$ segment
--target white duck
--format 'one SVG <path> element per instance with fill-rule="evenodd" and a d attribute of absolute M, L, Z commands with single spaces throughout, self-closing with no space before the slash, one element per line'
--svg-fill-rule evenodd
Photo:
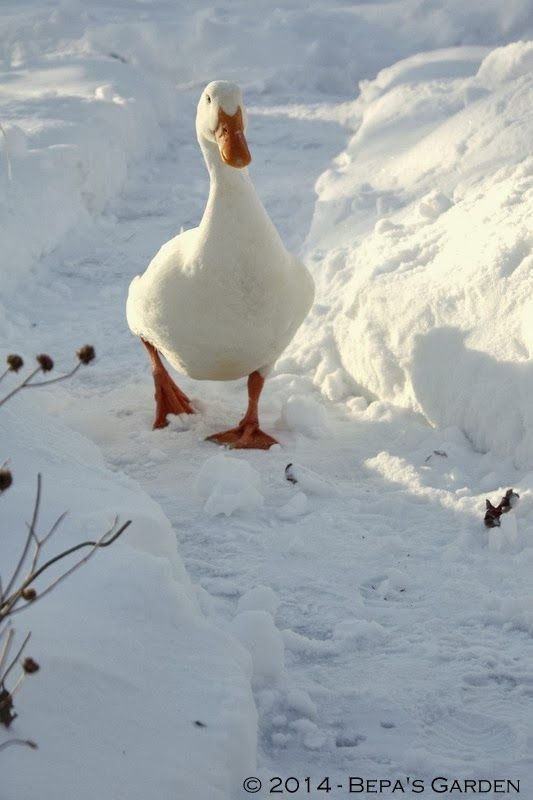
<path fill-rule="evenodd" d="M 189 399 L 175 384 L 160 359 L 160 353 L 178 370 L 198 380 L 232 380 L 248 376 L 248 408 L 238 427 L 207 437 L 212 441 L 236 448 L 268 448 L 277 441 L 259 429 L 258 402 L 266 377 L 306 316 L 313 302 L 314 288 L 312 278 L 304 265 L 286 250 L 275 228 L 257 195 L 246 168 L 251 159 L 245 137 L 246 117 L 239 87 L 226 81 L 214 81 L 207 86 L 200 97 L 196 120 L 197 135 L 209 172 L 211 184 L 206 208 L 199 226 L 180 234 L 162 246 L 142 276 L 138 276 L 131 282 L 127 304 L 127 318 L 131 331 L 141 338 L 150 356 L 155 386 L 156 412 L 154 428 L 167 426 L 167 414 L 195 413 Z"/>

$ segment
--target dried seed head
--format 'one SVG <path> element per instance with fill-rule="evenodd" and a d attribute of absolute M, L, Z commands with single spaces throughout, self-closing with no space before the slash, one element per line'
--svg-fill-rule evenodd
<path fill-rule="evenodd" d="M 514 507 L 517 503 L 521 496 L 513 490 L 515 489 L 508 489 L 505 494 L 500 504 L 504 510 L 508 510 Z"/>
<path fill-rule="evenodd" d="M 78 358 L 82 363 L 86 365 L 93 361 L 95 357 L 95 348 L 91 345 L 85 345 L 79 349 L 76 354 Z"/>
<path fill-rule="evenodd" d="M 0 686 L 0 723 L 9 728 L 12 722 L 17 716 L 13 709 L 13 703 L 12 696 L 8 690 L 4 687 Z"/>
<path fill-rule="evenodd" d="M 0 492 L 4 491 L 10 487 L 13 481 L 12 473 L 9 469 L 5 468 L 0 468 Z"/>
<path fill-rule="evenodd" d="M 23 599 L 29 602 L 30 602 L 36 599 L 37 595 L 37 593 L 35 589 L 31 587 L 28 587 L 23 590 L 21 594 Z"/>
<path fill-rule="evenodd" d="M 22 368 L 24 364 L 22 357 L 16 354 L 11 354 L 7 356 L 6 361 L 9 367 L 10 371 L 18 372 Z"/>
<path fill-rule="evenodd" d="M 41 354 L 36 357 L 37 361 L 41 367 L 42 371 L 47 372 L 53 370 L 54 366 L 54 363 L 50 356 L 46 354 Z"/>
<path fill-rule="evenodd" d="M 22 663 L 23 669 L 26 674 L 32 674 L 36 672 L 40 669 L 39 664 L 35 660 L 30 657 L 26 657 Z"/>

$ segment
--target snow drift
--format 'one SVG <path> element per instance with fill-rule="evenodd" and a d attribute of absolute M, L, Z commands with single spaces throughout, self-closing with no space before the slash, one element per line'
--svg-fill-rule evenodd
<path fill-rule="evenodd" d="M 533 160 L 530 155 L 533 127 L 530 111 L 533 103 L 533 42 L 519 42 L 493 50 L 463 47 L 414 56 L 380 72 L 374 81 L 362 83 L 360 96 L 349 110 L 361 122 L 347 148 L 317 183 L 319 198 L 308 243 L 309 256 L 314 260 L 321 301 L 309 323 L 324 344 L 318 365 L 314 347 L 315 379 L 334 400 L 359 390 L 369 398 L 381 398 L 422 412 L 435 426 L 459 425 L 478 449 L 512 456 L 518 466 L 533 466 L 533 364 L 533 270 L 531 220 L 533 213 Z"/>
<path fill-rule="evenodd" d="M 98 537 L 109 528 L 116 514 L 133 524 L 114 545 L 99 553 L 46 597 L 13 619 L 19 645 L 27 631 L 33 631 L 28 651 L 42 667 L 15 697 L 18 716 L 9 731 L 10 736 L 37 740 L 39 749 L 13 748 L 2 755 L 2 787 L 6 797 L 28 796 L 29 787 L 44 785 L 44 795 L 88 799 L 96 796 L 144 800 L 151 792 L 164 799 L 181 794 L 206 800 L 226 800 L 255 765 L 256 714 L 250 689 L 251 669 L 249 656 L 236 642 L 203 617 L 177 549 L 174 531 L 159 507 L 131 480 L 108 471 L 96 446 L 40 413 L 29 401 L 16 399 L 2 409 L 2 456 L 9 456 L 15 483 L 2 498 L 2 578 L 11 574 L 25 540 L 25 520 L 30 518 L 35 495 L 36 471 L 43 474 L 43 491 L 38 532 L 41 537 L 63 511 L 70 513 L 48 544 L 44 559 L 89 538 Z"/>

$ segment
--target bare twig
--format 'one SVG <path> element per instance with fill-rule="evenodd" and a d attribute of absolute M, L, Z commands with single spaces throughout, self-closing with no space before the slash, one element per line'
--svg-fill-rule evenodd
<path fill-rule="evenodd" d="M 19 739 L 10 739 L 0 744 L 0 751 L 12 745 L 18 745 L 27 746 L 33 749 L 38 749 L 37 743 L 31 740 Z"/>
<path fill-rule="evenodd" d="M 69 511 L 65 511 L 60 515 L 56 521 L 51 527 L 47 534 L 40 540 L 35 535 L 35 539 L 37 543 L 34 556 L 32 563 L 31 569 L 32 573 L 35 570 L 40 552 L 40 551 L 55 532 L 59 526 L 66 517 Z"/>
<path fill-rule="evenodd" d="M 43 354 L 37 355 L 38 366 L 23 380 L 6 395 L 0 399 L 0 407 L 21 390 L 27 388 L 33 388 L 50 385 L 71 378 L 79 370 L 82 365 L 86 365 L 92 362 L 96 356 L 93 345 L 83 345 L 76 353 L 79 362 L 67 373 L 51 379 L 40 381 L 32 381 L 39 371 L 48 372 L 54 368 L 54 363 L 50 356 Z M 11 354 L 7 359 L 8 367 L 0 376 L 0 381 L 6 376 L 8 372 L 18 372 L 24 362 L 20 356 Z"/>
<path fill-rule="evenodd" d="M 112 545 L 131 524 L 130 519 L 120 526 L 117 517 L 109 529 L 97 539 L 84 541 L 62 551 L 40 564 L 43 549 L 65 518 L 67 511 L 60 515 L 43 537 L 38 536 L 38 527 L 42 493 L 42 477 L 40 472 L 37 477 L 37 489 L 31 517 L 23 547 L 13 572 L 5 587 L 0 576 L 0 723 L 8 728 L 17 715 L 13 707 L 13 697 L 27 676 L 39 670 L 39 664 L 30 657 L 21 658 L 32 634 L 27 635 L 11 659 L 11 652 L 15 635 L 10 623 L 10 617 L 45 596 L 61 582 L 92 557 L 97 550 Z M 82 365 L 87 365 L 96 358 L 93 345 L 84 345 L 76 353 L 79 362 L 68 372 L 55 378 L 38 381 L 33 380 L 39 371 L 50 372 L 55 366 L 49 355 L 41 354 L 36 356 L 38 366 L 0 400 L 0 407 L 23 389 L 49 385 L 72 378 Z M 59 570 L 59 574 L 44 586 L 43 590 L 38 593 L 32 585 L 44 573 L 54 565 L 83 549 L 88 551 L 67 569 Z M 0 374 L 0 383 L 11 372 L 18 372 L 25 365 L 23 360 L 18 354 L 9 354 L 6 359 L 8 366 Z M 9 488 L 13 481 L 12 472 L 0 463 L 0 495 Z M 36 743 L 31 740 L 10 739 L 0 744 L 0 751 L 15 744 L 37 748 Z M 10 688 L 6 688 L 6 682 L 18 664 L 20 671 Z M 0 133 L 5 133 L 0 124 Z M 33 552 L 29 554 L 33 544 Z M 24 570 L 26 575 L 21 577 Z"/>
<path fill-rule="evenodd" d="M 32 516 L 32 519 L 26 539 L 24 547 L 14 572 L 5 590 L 5 594 L 0 599 L 3 605 L 4 596 L 9 595 L 15 584 L 26 559 L 34 533 L 38 518 L 41 498 L 42 484 L 42 476 L 38 472 L 37 479 L 37 489 Z M 1 620 L 1 612 L 0 617 Z"/>
<path fill-rule="evenodd" d="M 38 601 L 53 590 L 57 585 L 63 581 L 83 564 L 90 559 L 93 554 L 102 547 L 107 547 L 118 539 L 131 524 L 131 520 L 127 520 L 106 542 L 102 540 L 112 531 L 107 531 L 102 538 L 95 542 L 83 542 L 58 555 L 45 564 L 34 576 L 32 580 L 45 569 L 61 559 L 64 558 L 82 547 L 93 547 L 88 553 L 54 581 L 41 592 L 37 596 Z M 14 612 L 22 611 L 22 608 L 16 608 Z"/>
<path fill-rule="evenodd" d="M 34 376 L 42 370 L 40 366 L 35 369 L 19 384 L 10 392 L 2 398 L 0 400 L 0 407 L 5 403 L 12 397 L 22 389 L 26 387 Z"/>
<path fill-rule="evenodd" d="M 0 126 L 0 132 L 4 139 L 4 147 L 5 157 L 7 169 L 7 174 L 8 182 L 11 183 L 12 179 L 12 167 L 9 149 L 9 142 L 7 134 L 1 123 Z"/>
<path fill-rule="evenodd" d="M 9 674 L 13 668 L 17 663 L 29 640 L 31 636 L 31 633 L 28 633 L 19 649 L 9 665 L 5 670 L 2 675 L 0 680 L 0 684 L 4 684 Z"/>
<path fill-rule="evenodd" d="M 24 593 L 37 578 L 54 564 L 83 548 L 91 548 L 89 552 L 53 581 L 33 599 L 29 602 L 33 603 L 47 595 L 51 590 L 88 560 L 97 550 L 108 546 L 115 542 L 130 525 L 131 520 L 124 523 L 119 529 L 115 530 L 118 521 L 116 519 L 111 528 L 107 531 L 97 541 L 85 541 L 63 551 L 50 559 L 37 569 L 31 572 L 28 576 L 10 596 L 4 596 L 0 606 L 0 622 L 5 618 L 23 610 L 29 603 L 19 607 L 15 607 L 24 594 Z"/>
<path fill-rule="evenodd" d="M 131 523 L 131 520 L 124 523 L 107 541 L 103 541 L 113 530 L 116 524 L 115 522 L 113 526 L 100 540 L 94 541 L 88 541 L 75 546 L 64 552 L 59 554 L 44 565 L 38 570 L 32 578 L 31 582 L 40 574 L 51 565 L 78 550 L 85 547 L 91 547 L 91 549 L 84 557 L 80 559 L 70 568 L 56 579 L 37 595 L 37 599 L 41 599 L 45 596 L 62 581 L 80 567 L 84 563 L 89 560 L 98 549 L 109 546 L 118 539 Z M 13 610 L 13 614 L 19 612 L 23 607 Z"/>
<path fill-rule="evenodd" d="M 26 673 L 23 669 L 17 680 L 14 685 L 9 691 L 9 696 L 11 703 L 15 694 L 18 690 L 22 684 L 26 677 Z"/>
<path fill-rule="evenodd" d="M 55 378 L 43 381 L 29 383 L 23 388 L 31 388 L 49 385 L 55 383 L 60 382 L 72 377 L 80 368 L 84 362 L 79 361 L 71 371 Z"/>
<path fill-rule="evenodd" d="M 96 550 L 108 546 L 118 539 L 132 522 L 128 521 L 116 530 L 119 519 L 115 519 L 112 525 L 99 539 L 84 541 L 62 551 L 38 566 L 39 559 L 45 544 L 55 532 L 65 517 L 67 512 L 63 513 L 51 527 L 45 536 L 41 540 L 37 534 L 37 529 L 42 493 L 42 477 L 40 472 L 37 477 L 37 490 L 32 515 L 23 549 L 13 573 L 7 585 L 0 594 L 0 623 L 8 617 L 24 608 L 49 593 L 56 585 L 73 572 L 93 555 Z M 30 587 L 35 580 L 53 565 L 83 548 L 90 548 L 89 552 L 37 594 Z M 28 558 L 30 548 L 32 541 L 35 547 L 30 568 L 25 578 L 19 579 L 20 574 Z M 16 607 L 21 599 L 28 600 L 23 606 Z M 32 597 L 27 596 L 31 591 Z"/>
<path fill-rule="evenodd" d="M 94 541 L 89 540 L 78 544 L 62 552 L 48 561 L 38 569 L 32 577 L 32 581 L 48 568 L 54 563 L 80 549 L 86 547 L 91 547 L 94 549 L 106 547 L 112 544 L 126 529 L 131 523 L 131 519 L 121 526 L 119 530 L 113 533 L 118 521 L 116 518 L 113 524 L 98 540 Z M 106 540 L 107 535 L 111 538 Z"/>
<path fill-rule="evenodd" d="M 14 631 L 11 627 L 7 633 L 7 635 L 4 644 L 0 653 L 0 677 L 2 676 L 4 663 L 6 662 L 8 657 L 14 635 Z M 5 630 L 0 633 L 0 635 L 5 635 Z"/>

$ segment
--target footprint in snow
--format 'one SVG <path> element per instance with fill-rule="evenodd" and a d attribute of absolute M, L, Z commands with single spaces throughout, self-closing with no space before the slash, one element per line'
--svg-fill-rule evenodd
<path fill-rule="evenodd" d="M 388 573 L 384 573 L 376 576 L 361 584 L 360 588 L 360 592 L 367 606 L 383 606 L 389 603 L 402 602 L 407 601 L 411 607 L 413 603 L 412 593 L 410 591 L 411 580 L 407 574 L 397 569 L 390 569 Z"/>
<path fill-rule="evenodd" d="M 518 742 L 516 733 L 511 726 L 501 720 L 477 713 L 464 711 L 457 711 L 440 715 L 423 725 L 419 746 L 437 758 L 448 758 L 456 760 L 477 762 L 482 757 L 497 756 L 499 760 L 512 757 L 516 754 Z"/>
<path fill-rule="evenodd" d="M 483 687 L 492 684 L 504 689 L 504 690 L 511 691 L 523 684 L 533 687 L 533 676 L 517 676 L 506 673 L 490 672 L 469 673 L 463 676 L 463 682 L 472 687 Z"/>
<path fill-rule="evenodd" d="M 337 748 L 352 748 L 357 747 L 366 740 L 367 736 L 354 734 L 355 735 L 339 734 L 336 738 L 335 744 Z"/>

